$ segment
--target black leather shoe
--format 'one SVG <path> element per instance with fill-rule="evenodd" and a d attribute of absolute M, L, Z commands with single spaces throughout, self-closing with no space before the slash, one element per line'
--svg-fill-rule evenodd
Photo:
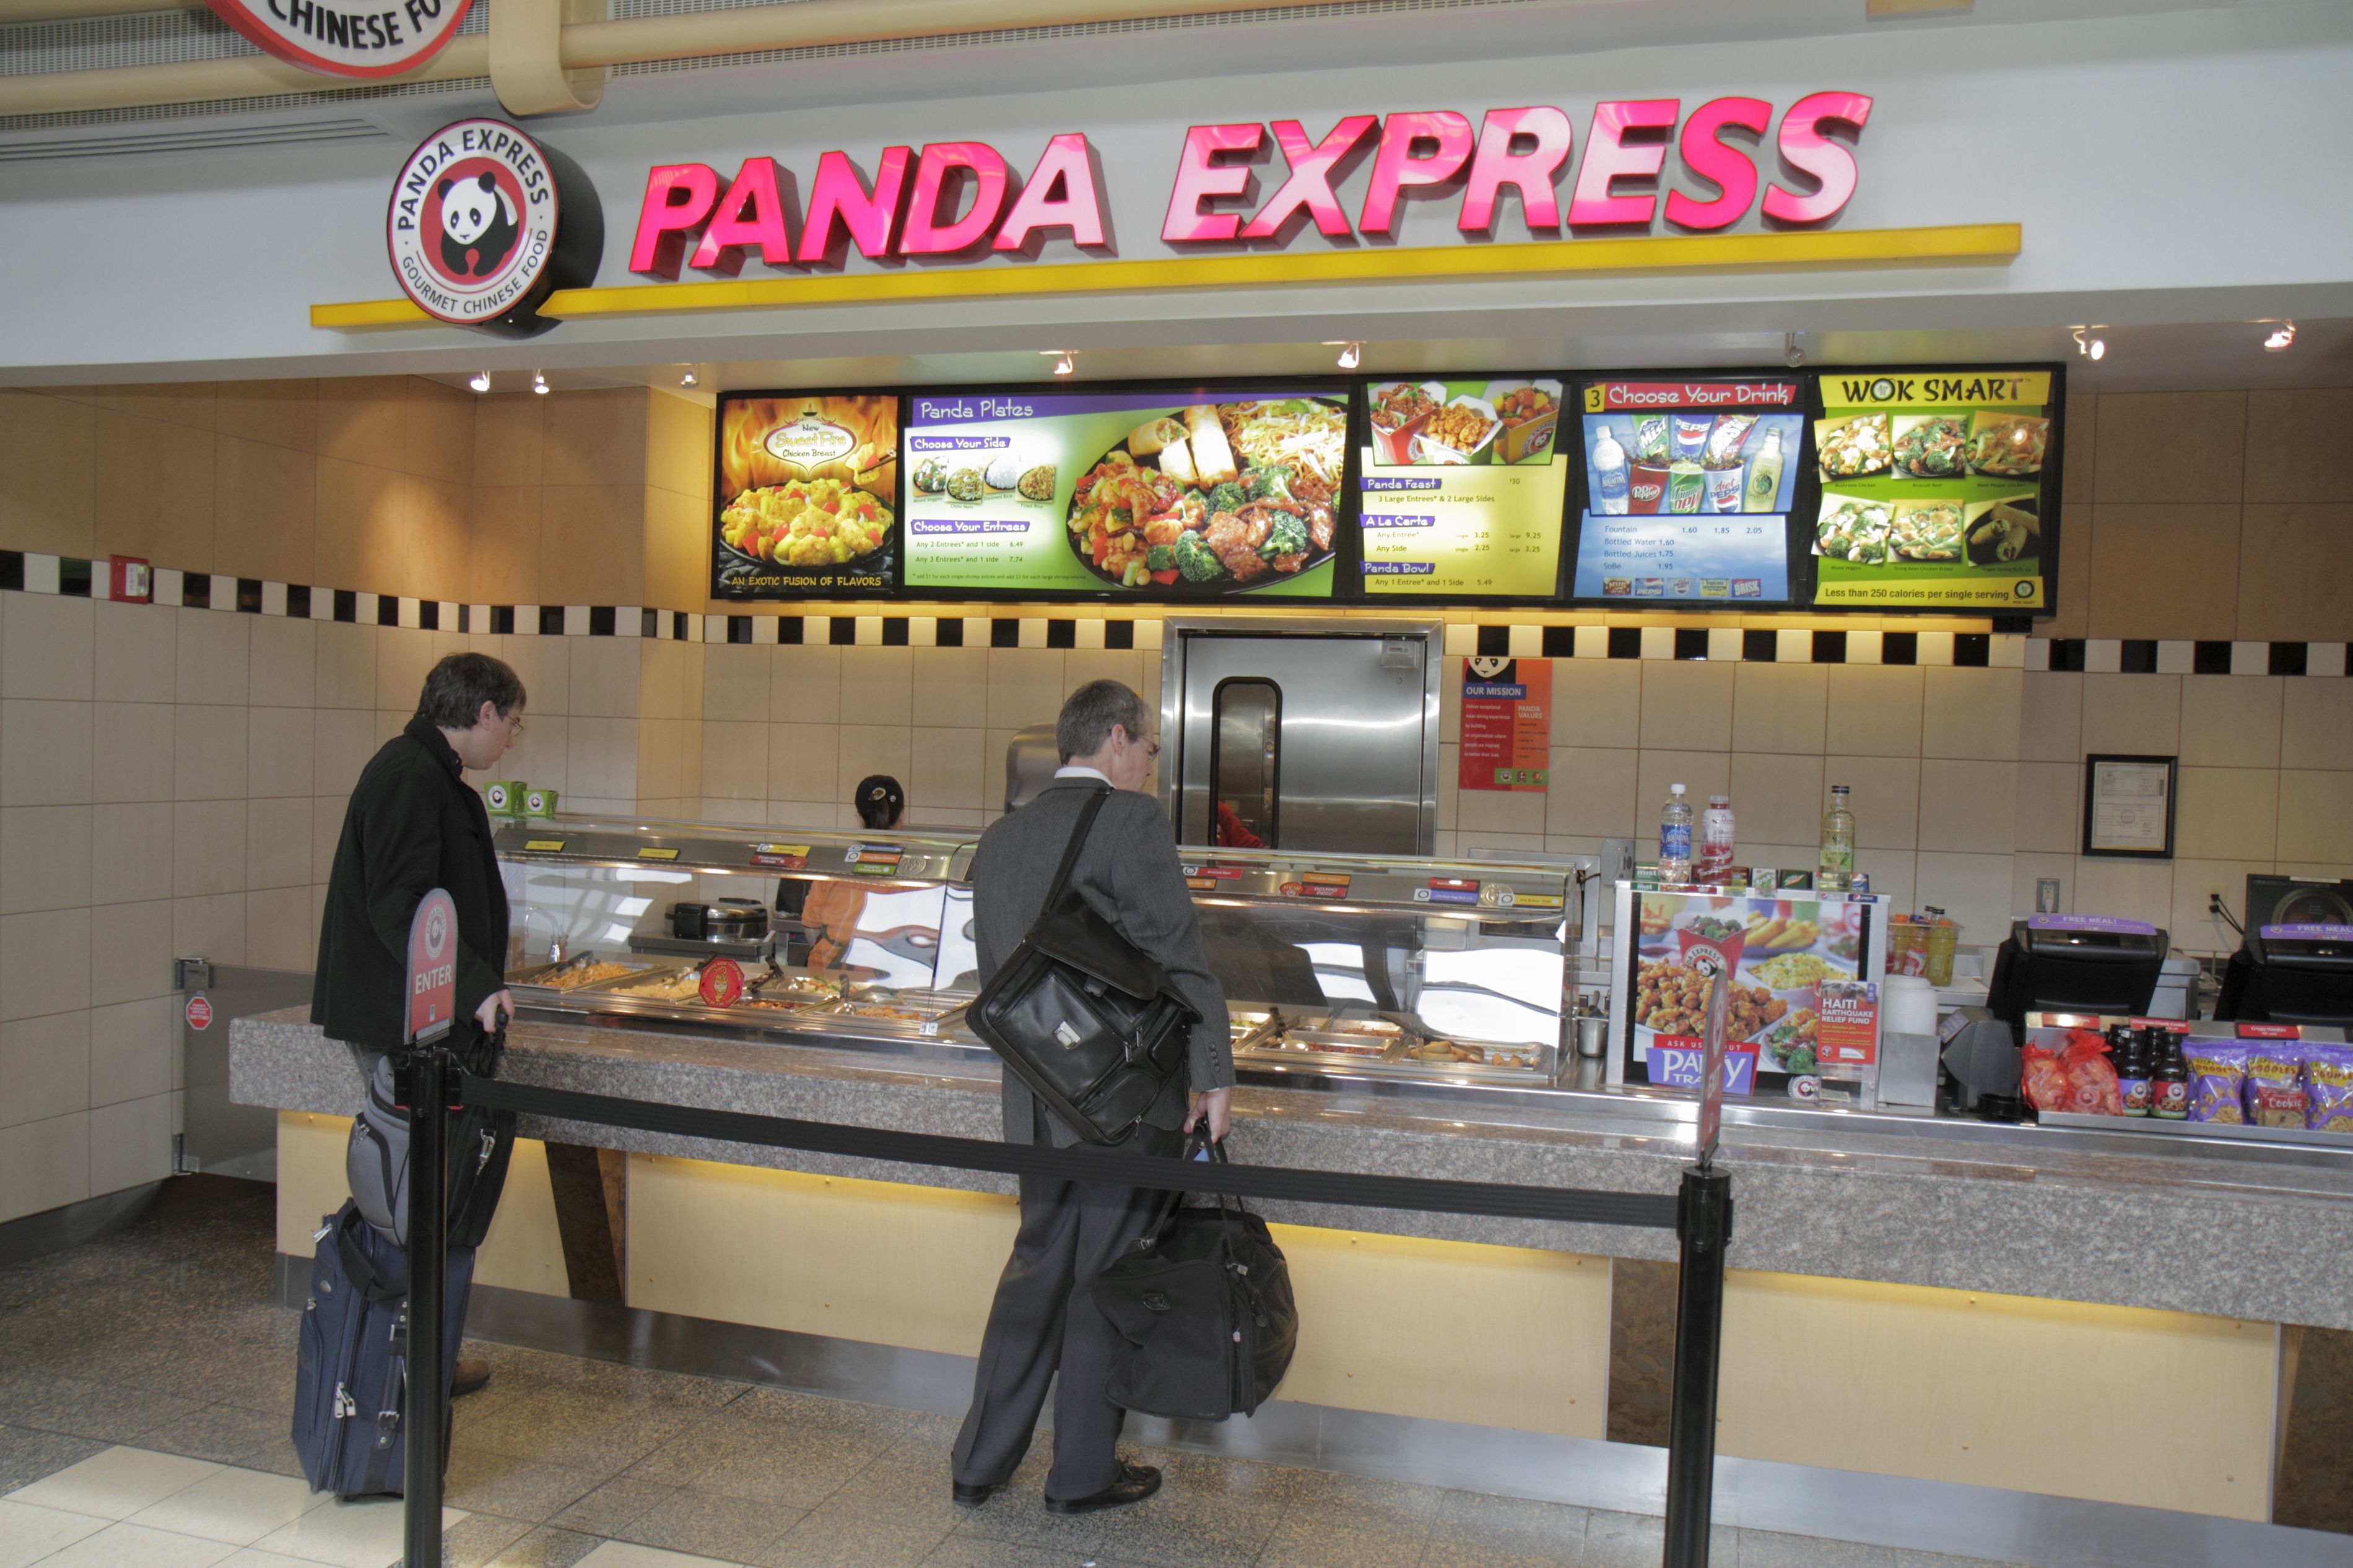
<path fill-rule="evenodd" d="M 490 1380 L 491 1371 L 485 1361 L 469 1359 L 457 1361 L 455 1367 L 450 1396 L 453 1400 L 479 1392 Z"/>
<path fill-rule="evenodd" d="M 1047 1512 L 1065 1516 L 1083 1514 L 1140 1503 L 1159 1490 L 1162 1476 L 1157 1468 L 1121 1462 L 1119 1478 L 1107 1488 L 1085 1497 L 1071 1500 L 1045 1499 Z"/>
<path fill-rule="evenodd" d="M 967 1510 L 975 1510 L 983 1505 L 1003 1483 L 967 1483 L 952 1480 L 952 1500 L 955 1506 Z"/>

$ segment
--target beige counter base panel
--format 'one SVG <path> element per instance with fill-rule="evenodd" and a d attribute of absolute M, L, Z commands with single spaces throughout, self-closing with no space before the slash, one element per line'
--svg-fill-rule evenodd
<path fill-rule="evenodd" d="M 989 1301 L 1018 1223 L 1015 1200 L 1003 1196 L 632 1154 L 629 1187 L 629 1305 L 664 1312 L 960 1354 L 977 1354 Z M 1278 1225 L 1305 1331 L 1282 1395 L 1323 1405 L 1598 1438 L 1605 1435 L 1610 1278 L 1607 1258 Z"/>
<path fill-rule="evenodd" d="M 2282 1361 L 2277 1325 L 2180 1313 L 1792 1275 L 1731 1271 L 1727 1279 L 1718 1436 L 1720 1451 L 1736 1456 L 2267 1521 Z"/>

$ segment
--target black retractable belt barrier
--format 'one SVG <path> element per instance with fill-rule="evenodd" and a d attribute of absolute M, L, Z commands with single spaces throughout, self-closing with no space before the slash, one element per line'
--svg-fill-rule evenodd
<path fill-rule="evenodd" d="M 1729 1236 L 1729 1178 L 1720 1173 L 1686 1174 L 1682 1196 L 1239 1165 L 881 1130 L 642 1101 L 458 1074 L 444 1053 L 436 1050 L 413 1098 L 411 1238 L 412 1367 L 438 1364 L 440 1279 L 448 1222 L 440 1196 L 440 1115 L 417 1108 L 457 1104 L 715 1142 L 798 1150 L 843 1157 L 1293 1202 L 1677 1230 L 1683 1242 L 1683 1285 L 1678 1324 L 1666 1529 L 1668 1568 L 1705 1568 L 1724 1242 Z M 439 1563 L 440 1445 L 447 1395 L 438 1376 L 412 1377 L 407 1458 L 408 1563 L 427 1566 Z M 1695 1555 L 1677 1550 L 1693 1533 L 1677 1517 L 1697 1507 Z M 1705 1285 L 1712 1258 L 1712 1308 L 1694 1306 L 1694 1280 Z M 1704 1394 L 1705 1419 L 1686 1420 L 1686 1400 Z M 423 1363 L 428 1314 L 435 1362 Z M 435 1289 L 424 1293 L 428 1266 Z"/>
<path fill-rule="evenodd" d="M 446 1047 L 438 1043 L 417 1048 L 407 1061 L 405 1085 L 409 1116 L 409 1234 L 406 1246 L 408 1293 L 404 1496 L 406 1563 L 438 1566 L 441 1561 L 441 1521 L 448 1387 L 442 1381 L 444 1336 L 462 1332 L 462 1324 L 445 1322 L 448 1220 L 445 1191 L 447 1113 L 453 1109 L 454 1068 Z"/>

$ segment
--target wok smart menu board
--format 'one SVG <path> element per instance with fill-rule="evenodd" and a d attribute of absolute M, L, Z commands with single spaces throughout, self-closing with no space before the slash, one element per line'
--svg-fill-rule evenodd
<path fill-rule="evenodd" d="M 1817 605 L 1829 606 L 2033 611 L 2052 607 L 2048 578 L 2056 556 L 2058 429 L 2056 408 L 2062 374 L 2054 369 L 1905 369 L 1820 372 L 1821 415 L 1814 433 L 1821 490 L 1813 523 Z"/>
<path fill-rule="evenodd" d="M 889 594 L 893 588 L 898 534 L 899 399 L 896 393 L 732 394 L 721 397 L 717 406 L 712 595 L 736 601 Z"/>
<path fill-rule="evenodd" d="M 1788 518 L 1803 469 L 1804 414 L 1800 379 L 1778 378 L 1603 380 L 1583 385 L 1580 417 L 1587 493 L 1579 521 L 1571 596 L 1582 600 L 1643 600 L 1710 605 L 1788 603 L 1792 597 Z"/>
<path fill-rule="evenodd" d="M 1358 468 L 1363 593 L 1368 597 L 1413 596 L 1549 598 L 1557 589 L 1561 535 L 1571 471 L 1556 445 L 1564 387 L 1557 379 L 1482 378 L 1455 381 L 1377 381 L 1366 387 L 1367 435 Z"/>
<path fill-rule="evenodd" d="M 908 479 L 905 581 L 909 589 L 1102 595 L 1188 600 L 1240 595 L 1329 598 L 1333 591 L 1335 519 L 1345 475 L 1348 389 L 1338 385 L 1154 392 L 912 394 L 903 451 Z"/>

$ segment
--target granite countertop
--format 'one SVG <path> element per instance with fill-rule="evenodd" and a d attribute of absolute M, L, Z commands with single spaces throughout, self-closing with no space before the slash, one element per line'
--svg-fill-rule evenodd
<path fill-rule="evenodd" d="M 2169 1148 L 2160 1158 L 2049 1131 L 2033 1139 L 1978 1142 L 1853 1126 L 1830 1116 L 1800 1127 L 1726 1125 L 1720 1163 L 1734 1177 L 1733 1267 L 2185 1311 L 2353 1330 L 2353 1292 L 2343 1288 L 2345 1259 L 2353 1256 L 2353 1162 L 2332 1152 L 2281 1160 Z M 1495 1104 L 1245 1086 L 1235 1092 L 1234 1157 L 1268 1165 L 1671 1194 L 1691 1153 L 1688 1128 L 1573 1100 L 1559 1105 Z M 996 1064 L 776 1044 L 624 1027 L 521 1021 L 512 1028 L 501 1079 L 630 1099 L 975 1138 L 999 1136 Z M 364 1094 L 355 1059 L 295 1009 L 237 1020 L 232 1027 L 231 1098 L 283 1110 L 352 1115 Z M 1672 1258 L 1675 1240 L 1667 1231 L 1269 1203 L 1267 1217 L 1290 1223 L 1633 1258 Z M 984 1173 L 860 1161 L 525 1117 L 524 1135 L 648 1152 L 977 1190 L 1012 1191 L 1012 1179 Z"/>

